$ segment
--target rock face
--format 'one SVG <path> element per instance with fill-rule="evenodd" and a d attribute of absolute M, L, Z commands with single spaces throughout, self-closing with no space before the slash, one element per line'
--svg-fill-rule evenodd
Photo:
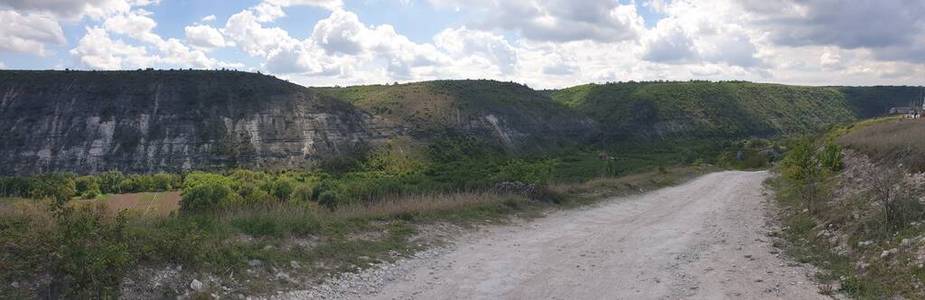
<path fill-rule="evenodd" d="M 2 71 L 0 75 L 0 174 L 28 174 L 57 170 L 85 173 L 113 170 L 133 172 L 172 171 L 229 167 L 237 165 L 260 167 L 296 167 L 327 157 L 348 153 L 364 146 L 377 135 L 367 130 L 368 115 L 343 102 L 321 96 L 309 89 L 267 76 L 237 72 L 186 71 L 97 72 Z"/>
<path fill-rule="evenodd" d="M 69 171 L 83 174 L 114 170 L 142 172 L 224 169 L 236 167 L 287 169 L 306 167 L 327 159 L 348 155 L 356 155 L 400 136 L 427 143 L 438 141 L 448 135 L 467 136 L 512 152 L 547 151 L 585 142 L 596 135 L 596 125 L 588 118 L 566 109 L 530 88 L 492 81 L 453 81 L 402 85 L 390 90 L 376 86 L 375 91 L 387 91 L 388 95 L 372 94 L 358 102 L 345 96 L 356 91 L 344 88 L 332 89 L 308 88 L 260 74 L 224 71 L 151 71 L 97 72 L 71 71 L 0 71 L 0 175 L 26 175 L 52 171 Z"/>

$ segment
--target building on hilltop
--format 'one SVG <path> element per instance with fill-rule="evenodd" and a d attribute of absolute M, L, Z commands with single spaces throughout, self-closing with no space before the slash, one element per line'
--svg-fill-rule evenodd
<path fill-rule="evenodd" d="M 903 115 L 907 118 L 914 119 L 920 118 L 925 111 L 925 88 L 923 88 L 923 97 L 921 101 L 921 105 L 910 103 L 910 106 L 902 107 L 893 107 L 889 109 L 888 114 L 893 115 Z"/>

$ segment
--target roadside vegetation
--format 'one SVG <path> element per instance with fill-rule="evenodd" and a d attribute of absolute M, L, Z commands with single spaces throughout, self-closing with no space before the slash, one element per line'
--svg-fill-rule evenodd
<path fill-rule="evenodd" d="M 925 297 L 925 197 L 925 176 L 917 161 L 922 155 L 920 142 L 921 132 L 925 131 L 925 122 L 891 118 L 860 122 L 850 126 L 838 128 L 818 137 L 792 140 L 787 144 L 788 152 L 776 169 L 780 176 L 769 182 L 782 208 L 783 234 L 789 242 L 788 253 L 801 261 L 814 264 L 823 270 L 817 275 L 821 281 L 830 284 L 823 288 L 824 293 L 840 292 L 855 298 L 876 299 L 899 297 L 918 299 Z"/>
<path fill-rule="evenodd" d="M 736 150 L 681 155 L 666 151 L 625 151 L 618 155 L 607 155 L 605 151 L 578 150 L 559 155 L 513 156 L 467 140 L 445 140 L 422 149 L 404 146 L 397 152 L 386 146 L 361 160 L 331 163 L 315 170 L 259 171 L 240 169 L 218 172 L 163 173 L 142 175 L 107 172 L 83 177 L 68 173 L 53 173 L 30 177 L 0 177 L 0 274 L 0 297 L 29 297 L 104 298 L 116 296 L 170 297 L 189 293 L 225 295 L 261 293 L 309 284 L 332 272 L 352 270 L 395 259 L 435 241 L 418 240 L 422 224 L 449 223 L 458 226 L 505 221 L 512 216 L 531 217 L 546 209 L 587 204 L 605 197 L 638 193 L 670 185 L 712 170 L 714 164 L 733 166 L 723 160 Z M 165 272 L 176 272 L 172 280 L 151 291 L 142 287 Z M 757 140 L 732 145 L 765 145 Z M 754 146 L 745 152 L 757 153 Z"/>

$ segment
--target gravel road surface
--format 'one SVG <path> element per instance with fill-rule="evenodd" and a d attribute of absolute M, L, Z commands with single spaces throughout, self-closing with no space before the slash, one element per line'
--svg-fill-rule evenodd
<path fill-rule="evenodd" d="M 488 227 L 459 238 L 451 247 L 426 251 L 413 258 L 367 270 L 358 274 L 346 274 L 312 290 L 279 294 L 277 298 L 438 299 L 802 299 L 825 299 L 809 277 L 813 272 L 810 268 L 788 261 L 772 245 L 768 232 L 771 226 L 770 205 L 763 193 L 762 183 L 768 176 L 768 172 L 722 172 L 705 175 L 681 185 L 630 197 L 612 199 L 587 208 L 555 212 L 546 217 L 513 225 Z"/>

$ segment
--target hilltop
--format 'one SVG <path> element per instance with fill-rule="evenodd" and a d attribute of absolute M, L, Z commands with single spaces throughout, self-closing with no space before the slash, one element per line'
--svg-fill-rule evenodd
<path fill-rule="evenodd" d="M 919 100 L 921 89 L 917 87 L 816 87 L 794 86 L 733 81 L 729 82 L 690 81 L 686 82 L 639 82 L 583 85 L 549 92 L 556 101 L 586 114 L 619 137 L 644 139 L 766 137 L 782 135 L 813 133 L 833 125 L 884 114 L 891 106 L 900 106 L 914 100 Z"/>
<path fill-rule="evenodd" d="M 579 148 L 606 148 L 612 144 L 637 141 L 661 143 L 676 140 L 729 140 L 805 133 L 884 113 L 891 106 L 903 106 L 921 98 L 919 87 L 808 87 L 742 82 L 637 82 L 583 85 L 559 90 L 538 91 L 517 83 L 482 80 L 435 81 L 404 84 L 320 88 L 304 87 L 263 74 L 225 71 L 146 71 L 0 71 L 0 164 L 3 174 L 28 174 L 58 170 L 91 173 L 114 169 L 131 172 L 176 171 L 195 169 L 224 169 L 237 166 L 273 169 L 307 168 L 342 158 L 361 159 L 383 147 L 425 158 L 448 149 L 476 148 L 501 155 L 533 155 Z"/>

